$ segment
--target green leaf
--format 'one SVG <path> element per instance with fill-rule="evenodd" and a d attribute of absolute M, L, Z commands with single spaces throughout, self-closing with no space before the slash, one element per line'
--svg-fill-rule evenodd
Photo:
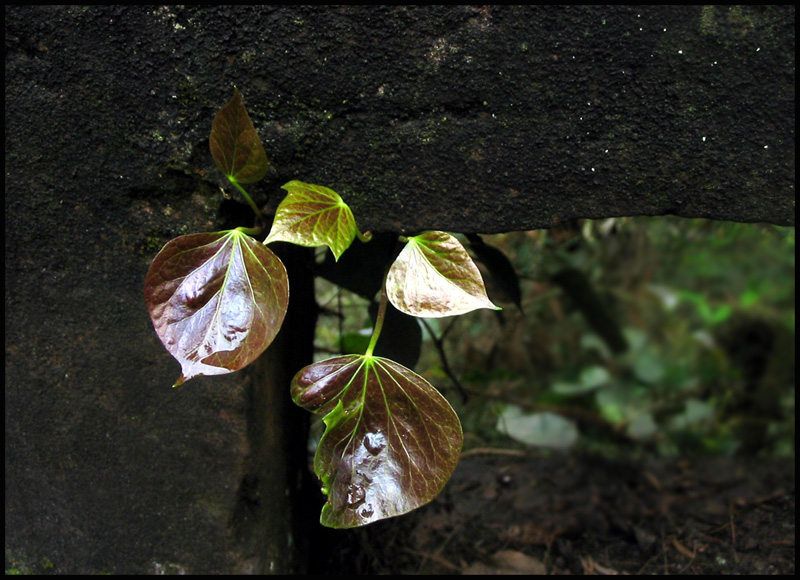
<path fill-rule="evenodd" d="M 232 183 L 251 183 L 259 181 L 265 176 L 268 169 L 268 161 L 263 145 L 243 104 L 241 93 L 236 88 L 233 97 L 229 103 L 222 107 L 213 120 L 210 138 L 210 150 L 218 168 Z"/>
<path fill-rule="evenodd" d="M 559 415 L 551 412 L 537 412 L 529 414 L 524 413 L 521 408 L 515 405 L 508 405 L 502 414 L 498 417 L 497 430 L 520 442 L 528 445 L 560 449 L 566 449 L 575 444 L 579 437 L 578 429 L 574 422 Z"/>
<path fill-rule="evenodd" d="M 165 347 L 181 364 L 182 373 L 175 386 L 196 376 L 225 374 L 241 369 L 260 355 L 274 339 L 283 321 L 288 305 L 288 278 L 282 262 L 272 251 L 242 232 L 232 231 L 187 235 L 172 240 L 161 250 L 152 263 L 145 280 L 145 298 L 155 330 Z"/>
<path fill-rule="evenodd" d="M 578 383 L 573 383 L 558 381 L 554 382 L 551 388 L 554 393 L 569 396 L 585 394 L 611 382 L 611 375 L 605 367 L 595 365 L 583 369 L 580 374 L 580 378 Z"/>
<path fill-rule="evenodd" d="M 655 384 L 661 382 L 666 372 L 664 361 L 649 350 L 644 350 L 638 354 L 633 364 L 633 372 L 637 379 L 648 384 Z"/>
<path fill-rule="evenodd" d="M 391 267 L 387 277 L 386 286 L 389 299 L 398 310 L 413 316 L 434 318 L 462 314 L 479 308 L 500 309 L 489 300 L 479 271 L 460 242 L 453 236 L 444 232 L 432 231 L 410 238 Z"/>
<path fill-rule="evenodd" d="M 283 185 L 283 189 L 287 190 L 288 194 L 278 207 L 271 230 L 264 243 L 270 243 L 274 241 L 285 241 L 308 247 L 329 246 L 337 261 L 343 252 L 350 246 L 358 231 L 354 217 L 349 207 L 336 192 L 326 187 L 304 183 L 296 180 Z"/>
<path fill-rule="evenodd" d="M 422 506 L 436 497 L 449 479 L 458 461 L 463 441 L 461 425 L 457 416 L 444 397 L 424 379 L 401 365 L 385 358 L 362 355 L 346 355 L 315 363 L 302 369 L 292 380 L 292 397 L 298 405 L 322 416 L 326 427 L 315 456 L 314 468 L 328 497 L 320 518 L 323 525 L 335 528 L 348 528 L 403 514 Z"/>

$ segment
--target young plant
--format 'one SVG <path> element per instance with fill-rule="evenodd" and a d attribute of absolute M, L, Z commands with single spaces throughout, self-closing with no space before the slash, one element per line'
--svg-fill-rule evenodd
<path fill-rule="evenodd" d="M 461 422 L 445 398 L 425 379 L 396 362 L 373 354 L 385 320 L 388 301 L 408 315 L 431 318 L 460 314 L 480 308 L 498 309 L 488 298 L 479 271 L 458 239 L 444 232 L 427 232 L 400 240 L 406 244 L 390 266 L 383 282 L 377 319 L 365 354 L 339 356 L 309 365 L 297 373 L 290 386 L 294 403 L 321 416 L 326 428 L 315 455 L 314 468 L 327 496 L 320 522 L 335 529 L 359 526 L 412 511 L 435 498 L 449 479 L 458 462 L 463 440 Z M 366 242 L 371 236 L 359 233 L 352 211 L 337 193 L 326 187 L 293 180 L 282 187 L 288 193 L 277 209 L 271 229 L 263 243 L 255 240 L 261 229 L 240 227 L 233 230 L 181 236 L 167 243 L 152 262 L 145 281 L 145 298 L 154 327 L 165 348 L 181 363 L 181 374 L 174 387 L 196 376 L 219 375 L 239 370 L 253 361 L 268 347 L 280 329 L 288 307 L 289 287 L 285 266 L 266 244 L 281 240 L 308 247 L 328 246 L 337 261 L 357 237 Z M 235 89 L 233 99 L 215 115 L 209 146 L 218 167 L 261 219 L 261 212 L 241 185 L 258 181 L 267 174 L 267 155 L 245 108 L 239 91 Z"/>

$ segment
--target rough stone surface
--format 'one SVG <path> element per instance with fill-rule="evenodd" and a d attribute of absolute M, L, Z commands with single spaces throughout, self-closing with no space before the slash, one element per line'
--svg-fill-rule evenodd
<path fill-rule="evenodd" d="M 253 439 L 291 411 L 277 403 L 254 428 L 255 381 L 270 369 L 258 369 L 169 388 L 179 371 L 153 333 L 140 289 L 150 260 L 166 241 L 180 234 L 248 224 L 248 208 L 220 196 L 222 181 L 207 150 L 212 116 L 239 86 L 271 159 L 270 175 L 250 191 L 267 209 L 280 202 L 282 184 L 294 178 L 333 187 L 351 205 L 362 229 L 411 233 L 426 229 L 484 233 L 546 227 L 574 218 L 666 214 L 794 225 L 794 7 L 494 7 L 436 6 L 250 7 L 10 6 L 5 10 L 6 166 L 6 560 L 63 573 L 291 571 L 298 562 L 276 557 L 275 547 L 240 535 L 264 533 L 268 499 L 253 490 L 253 475 L 270 473 L 262 458 L 253 460 Z"/>

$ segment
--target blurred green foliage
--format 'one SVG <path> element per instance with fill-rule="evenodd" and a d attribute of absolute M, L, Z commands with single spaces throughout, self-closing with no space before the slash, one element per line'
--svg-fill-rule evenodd
<path fill-rule="evenodd" d="M 460 415 L 465 429 L 465 448 L 534 446 L 538 448 L 608 451 L 633 450 L 663 455 L 730 454 L 794 454 L 794 228 L 660 217 L 588 220 L 555 229 L 484 236 L 482 240 L 506 253 L 521 279 L 521 310 L 506 302 L 502 316 L 485 310 L 428 323 L 446 351 L 448 370 L 427 331 L 423 333 L 422 355 L 415 370 L 445 392 Z M 353 348 L 371 325 L 363 300 L 320 279 L 317 298 L 326 313 L 316 339 L 323 356 Z M 580 304 L 582 293 L 567 291 L 559 274 L 566 271 L 579 274 L 592 294 L 591 304 Z M 470 396 L 465 404 L 452 384 L 454 376 Z M 617 330 L 628 347 L 623 351 L 608 338 L 614 334 Z M 616 329 L 597 328 L 598 320 Z"/>

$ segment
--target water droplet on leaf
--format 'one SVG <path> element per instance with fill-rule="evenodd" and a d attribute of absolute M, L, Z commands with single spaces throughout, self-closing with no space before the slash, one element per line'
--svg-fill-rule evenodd
<path fill-rule="evenodd" d="M 387 443 L 385 438 L 382 433 L 378 432 L 376 433 L 367 433 L 364 438 L 363 443 L 365 448 L 373 455 L 378 455 L 386 447 Z"/>
<path fill-rule="evenodd" d="M 351 484 L 347 490 L 347 505 L 350 507 L 355 508 L 360 505 L 365 501 L 366 493 L 363 487 L 359 485 Z"/>

